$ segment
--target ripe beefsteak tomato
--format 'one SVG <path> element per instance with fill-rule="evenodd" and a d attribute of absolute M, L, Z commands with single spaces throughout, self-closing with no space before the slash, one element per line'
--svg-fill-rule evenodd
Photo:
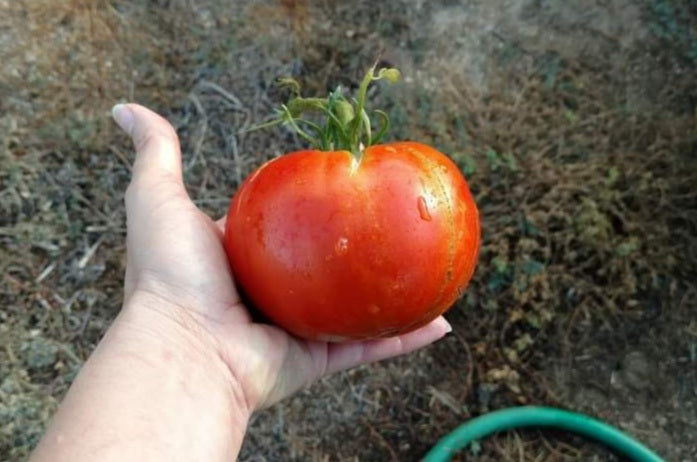
<path fill-rule="evenodd" d="M 478 211 L 465 179 L 456 165 L 445 155 L 426 145 L 413 142 L 368 145 L 358 156 L 348 150 L 308 150 L 287 154 L 266 163 L 245 180 L 233 198 L 226 221 L 225 246 L 237 283 L 253 304 L 277 325 L 297 336 L 309 339 L 335 341 L 384 337 L 407 332 L 426 324 L 447 310 L 464 291 L 475 269 L 480 242 L 480 228 Z M 348 127 L 355 116 L 347 117 Z"/>

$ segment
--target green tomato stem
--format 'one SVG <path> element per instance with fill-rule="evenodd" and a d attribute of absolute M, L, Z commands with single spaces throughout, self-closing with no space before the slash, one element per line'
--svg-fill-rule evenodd
<path fill-rule="evenodd" d="M 280 83 L 291 88 L 294 95 L 278 112 L 277 118 L 269 122 L 253 127 L 250 131 L 286 123 L 301 137 L 307 141 L 315 148 L 327 151 L 334 150 L 346 150 L 352 153 L 356 159 L 360 163 L 365 148 L 380 141 L 389 129 L 389 119 L 386 113 L 379 110 L 373 111 L 381 120 L 380 128 L 375 135 L 366 106 L 367 92 L 370 85 L 373 81 L 384 79 L 393 84 L 400 78 L 399 70 L 392 68 L 382 68 L 375 74 L 376 66 L 372 66 L 362 80 L 355 99 L 346 98 L 339 87 L 326 98 L 300 96 L 300 86 L 294 79 L 281 79 Z M 313 112 L 323 114 L 325 118 L 323 122 L 319 124 L 303 119 L 302 115 Z M 313 133 L 308 133 L 300 125 L 308 126 Z"/>

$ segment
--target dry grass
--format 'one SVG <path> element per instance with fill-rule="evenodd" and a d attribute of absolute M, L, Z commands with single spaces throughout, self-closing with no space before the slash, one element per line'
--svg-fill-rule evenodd
<path fill-rule="evenodd" d="M 528 22 L 550 25 L 561 40 L 529 43 L 495 21 L 493 32 L 480 32 L 477 45 L 454 24 L 428 21 L 458 18 L 449 2 L 308 2 L 297 0 L 231 3 L 212 0 L 148 2 L 94 0 L 0 2 L 0 161 L 0 305 L 0 459 L 23 460 L 78 369 L 119 309 L 124 255 L 124 213 L 120 195 L 129 180 L 130 149 L 108 121 L 108 108 L 119 99 L 138 100 L 161 110 L 176 124 L 183 141 L 186 185 L 198 204 L 213 216 L 222 214 L 236 185 L 261 161 L 300 146 L 299 140 L 285 130 L 240 135 L 237 130 L 266 117 L 282 96 L 272 82 L 281 75 L 295 75 L 310 93 L 355 84 L 363 68 L 377 57 L 400 67 L 410 80 L 391 88 L 379 87 L 372 98 L 389 110 L 394 126 L 393 136 L 430 142 L 452 155 L 468 175 L 482 212 L 484 242 L 479 269 L 466 298 L 448 314 L 456 332 L 435 346 L 411 356 L 339 374 L 254 417 L 244 449 L 243 460 L 417 460 L 437 439 L 466 418 L 496 408 L 524 403 L 545 403 L 586 411 L 628 429 L 674 460 L 697 458 L 695 385 L 697 248 L 695 79 L 690 54 L 693 13 L 689 1 L 669 15 L 660 1 L 635 2 L 650 33 L 629 46 L 581 28 L 564 30 L 564 16 L 540 9 Z M 478 460 L 603 460 L 603 450 L 567 436 L 533 431 L 507 434 L 481 443 Z M 640 351 L 661 383 L 637 379 L 626 359 Z M 484 1 L 469 16 L 484 17 Z M 646 68 L 657 68 L 659 78 L 646 78 Z M 589 47 L 560 45 L 586 39 Z M 502 12 L 512 3 L 500 0 Z"/>

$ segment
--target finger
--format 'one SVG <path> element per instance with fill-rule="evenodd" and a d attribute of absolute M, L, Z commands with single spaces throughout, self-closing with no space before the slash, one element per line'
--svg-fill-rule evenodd
<path fill-rule="evenodd" d="M 407 334 L 391 338 L 347 343 L 329 343 L 318 341 L 306 341 L 292 340 L 285 345 L 287 352 L 284 356 L 282 363 L 276 366 L 280 371 L 273 380 L 267 380 L 266 383 L 274 383 L 270 389 L 259 391 L 259 407 L 265 407 L 275 403 L 299 389 L 312 383 L 322 376 L 362 364 L 373 362 L 407 353 L 432 343 L 451 331 L 450 325 L 442 316 L 427 325 Z M 275 336 L 270 334 L 268 338 L 278 338 L 278 327 L 264 326 L 267 331 L 276 332 Z M 260 361 L 268 368 L 268 355 L 263 355 Z M 261 348 L 269 352 L 273 349 Z"/>
<path fill-rule="evenodd" d="M 225 230 L 227 215 L 224 216 L 216 221 L 215 222 L 216 225 L 220 231 L 224 234 L 225 232 Z"/>
<path fill-rule="evenodd" d="M 329 374 L 359 365 L 374 362 L 408 353 L 428 345 L 445 336 L 453 327 L 441 316 L 430 323 L 414 331 L 399 336 L 383 339 L 346 343 L 330 344 L 327 359 L 326 373 Z"/>
<path fill-rule="evenodd" d="M 174 180 L 173 183 L 183 185 L 180 147 L 177 135 L 171 124 L 163 118 L 145 107 L 135 104 L 117 104 L 112 110 L 113 118 L 122 129 L 132 138 L 136 151 L 136 158 L 133 168 L 133 183 L 141 183 L 150 185 L 158 183 L 164 180 Z"/>

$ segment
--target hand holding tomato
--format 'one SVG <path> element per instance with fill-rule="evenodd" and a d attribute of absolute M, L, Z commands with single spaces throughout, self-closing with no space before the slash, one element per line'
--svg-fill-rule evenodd
<path fill-rule="evenodd" d="M 253 322 L 238 296 L 223 245 L 224 219 L 213 221 L 194 206 L 184 189 L 178 140 L 173 128 L 162 118 L 141 106 L 130 104 L 114 108 L 115 119 L 133 139 L 137 152 L 132 181 L 126 194 L 127 224 L 127 262 L 123 308 L 82 368 L 31 458 L 33 462 L 124 460 L 236 460 L 251 412 L 273 403 L 323 375 L 346 368 L 412 351 L 442 337 L 451 327 L 440 317 L 411 333 L 385 339 L 337 344 L 299 339 L 274 326 Z"/>
<path fill-rule="evenodd" d="M 299 339 L 272 325 L 253 323 L 237 292 L 223 246 L 224 218 L 214 221 L 197 209 L 188 196 L 183 184 L 179 146 L 176 134 L 170 124 L 154 113 L 140 106 L 130 104 L 120 110 L 122 120 L 127 119 L 124 128 L 132 137 L 138 153 L 134 167 L 133 179 L 126 196 L 128 223 L 128 259 L 126 277 L 126 299 L 147 300 L 139 309 L 145 311 L 151 310 L 178 320 L 177 324 L 208 336 L 243 394 L 250 411 L 273 403 L 326 374 L 358 365 L 402 354 L 424 346 L 443 336 L 451 328 L 442 317 L 409 334 L 378 340 L 337 344 Z M 163 337 L 177 339 L 176 333 L 160 332 Z M 188 344 L 184 343 L 177 347 L 186 348 Z"/>

